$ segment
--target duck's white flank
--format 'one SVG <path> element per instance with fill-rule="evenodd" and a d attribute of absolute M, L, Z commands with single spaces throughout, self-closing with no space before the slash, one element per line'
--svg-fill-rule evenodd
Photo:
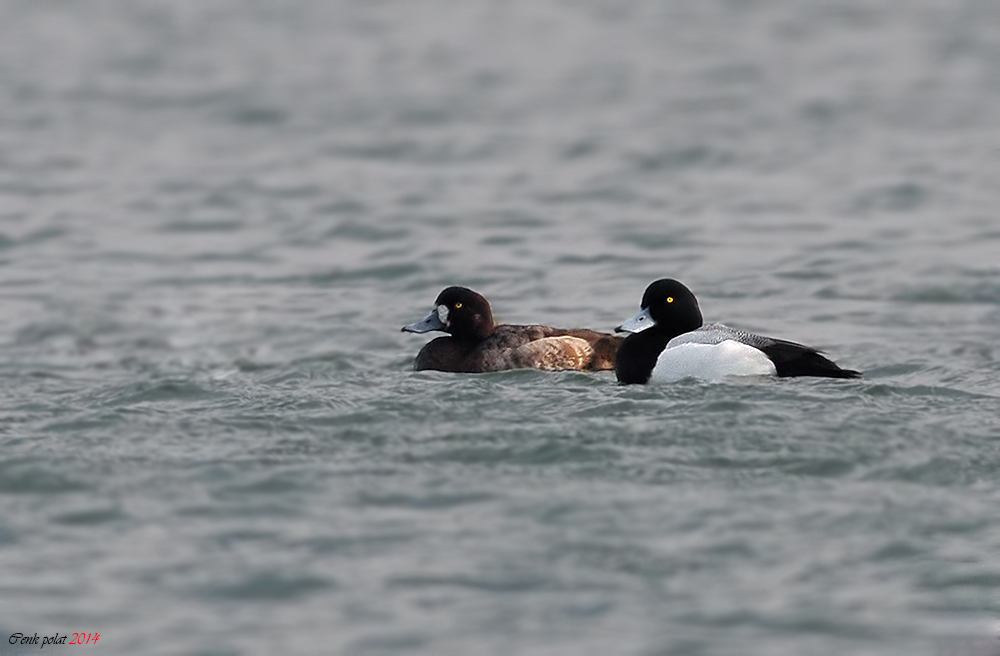
<path fill-rule="evenodd" d="M 670 344 L 660 353 L 649 380 L 657 382 L 673 382 L 690 377 L 710 381 L 718 381 L 728 376 L 776 375 L 776 367 L 764 352 L 752 346 L 730 339 L 713 344 L 695 343 Z"/>

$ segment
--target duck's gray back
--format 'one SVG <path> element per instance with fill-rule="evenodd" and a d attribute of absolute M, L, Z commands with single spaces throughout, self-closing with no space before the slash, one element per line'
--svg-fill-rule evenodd
<path fill-rule="evenodd" d="M 678 336 L 668 342 L 667 348 L 689 343 L 715 345 L 728 340 L 736 341 L 760 349 L 774 345 L 777 340 L 771 338 L 730 327 L 720 323 L 715 323 L 703 326 L 697 329 Z"/>

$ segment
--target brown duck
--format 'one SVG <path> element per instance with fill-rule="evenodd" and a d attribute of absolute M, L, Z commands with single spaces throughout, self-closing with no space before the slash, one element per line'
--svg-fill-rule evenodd
<path fill-rule="evenodd" d="M 403 327 L 402 331 L 418 333 L 440 330 L 451 335 L 434 339 L 423 347 L 417 356 L 414 365 L 415 370 L 436 370 L 452 372 L 478 373 L 521 368 L 533 368 L 543 370 L 610 370 L 614 368 L 615 354 L 623 338 L 586 329 L 562 329 L 539 325 L 495 324 L 489 302 L 481 295 L 469 289 L 458 286 L 446 288 L 437 296 L 434 309 L 425 319 Z"/>

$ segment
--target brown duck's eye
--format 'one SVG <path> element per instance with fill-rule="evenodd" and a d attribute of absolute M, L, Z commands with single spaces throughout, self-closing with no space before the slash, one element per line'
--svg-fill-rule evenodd
<path fill-rule="evenodd" d="M 672 303 L 674 302 L 674 298 L 672 297 L 667 297 L 666 302 L 668 303 Z"/>
<path fill-rule="evenodd" d="M 454 306 L 456 310 L 457 309 L 459 309 L 464 305 L 460 302 L 456 302 Z"/>

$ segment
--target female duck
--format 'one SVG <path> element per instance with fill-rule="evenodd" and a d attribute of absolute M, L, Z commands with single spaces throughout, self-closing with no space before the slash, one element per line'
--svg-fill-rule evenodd
<path fill-rule="evenodd" d="M 681 283 L 672 279 L 661 279 L 650 284 L 644 293 L 639 314 L 616 328 L 616 332 L 632 332 L 619 347 L 614 368 L 618 379 L 623 384 L 655 382 L 671 382 L 691 377 L 712 381 L 717 381 L 727 376 L 776 375 L 780 377 L 813 376 L 837 378 L 857 378 L 860 372 L 841 368 L 811 347 L 750 333 L 718 324 L 704 326 L 697 300 L 691 291 Z"/>
<path fill-rule="evenodd" d="M 436 298 L 434 310 L 424 320 L 402 327 L 405 332 L 421 333 L 437 330 L 449 333 L 450 337 L 439 337 L 426 344 L 417 355 L 413 369 L 476 373 L 521 368 L 533 368 L 545 370 L 611 370 L 614 366 L 615 353 L 623 338 L 612 335 L 583 329 L 566 330 L 537 325 L 523 325 L 495 324 L 488 301 L 482 296 L 464 287 L 448 287 Z"/>

